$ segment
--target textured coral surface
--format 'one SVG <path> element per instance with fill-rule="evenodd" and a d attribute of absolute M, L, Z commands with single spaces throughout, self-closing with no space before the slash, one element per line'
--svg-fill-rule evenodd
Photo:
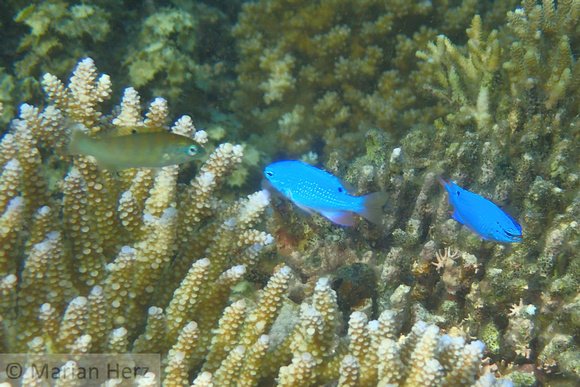
<path fill-rule="evenodd" d="M 297 0 L 132 2 L 47 0 L 31 4 L 13 0 L 0 4 L 0 124 L 3 134 L 0 144 L 0 347 L 1 352 L 60 353 L 140 352 L 162 354 L 162 373 L 156 377 L 167 385 L 225 386 L 406 385 L 575 385 L 580 383 L 580 151 L 577 145 L 580 137 L 580 0 L 458 1 Z M 324 218 L 303 213 L 290 202 L 260 190 L 261 171 L 268 163 L 288 157 L 320 166 L 354 186 L 356 196 L 382 190 L 390 197 L 380 226 L 361 220 L 352 228 L 337 227 Z M 130 169 L 113 174 L 103 169 L 90 157 L 65 154 L 71 129 L 80 125 L 94 137 L 164 130 L 191 137 L 205 147 L 203 161 L 157 169 Z M 523 225 L 523 241 L 514 245 L 487 242 L 453 220 L 440 176 L 493 201 Z"/>

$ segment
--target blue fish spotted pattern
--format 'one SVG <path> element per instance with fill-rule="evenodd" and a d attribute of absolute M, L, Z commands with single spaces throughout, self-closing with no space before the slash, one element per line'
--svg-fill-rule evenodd
<path fill-rule="evenodd" d="M 441 183 L 449 193 L 449 203 L 454 206 L 454 210 L 452 218 L 464 225 L 474 232 L 484 240 L 499 242 L 521 242 L 522 238 L 522 228 L 514 219 L 492 202 L 486 199 L 481 196 L 466 190 L 460 187 L 451 180 L 447 181 L 441 179 Z"/>
<path fill-rule="evenodd" d="M 300 208 L 309 213 L 315 212 L 319 213 L 338 225 L 351 226 L 356 223 L 352 213 L 357 213 L 373 223 L 380 223 L 383 215 L 382 207 L 387 199 L 385 192 L 377 192 L 361 197 L 356 197 L 349 194 L 349 187 L 338 178 L 323 170 L 299 161 L 280 161 L 267 166 L 264 171 L 265 176 L 274 188 L 290 200 Z"/>

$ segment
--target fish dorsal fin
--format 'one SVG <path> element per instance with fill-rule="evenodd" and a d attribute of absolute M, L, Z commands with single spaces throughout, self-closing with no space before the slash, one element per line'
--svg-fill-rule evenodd
<path fill-rule="evenodd" d="M 126 136 L 139 133 L 139 134 L 148 133 L 155 133 L 170 132 L 167 128 L 157 126 L 141 125 L 125 125 L 121 126 L 113 125 L 108 133 L 108 136 L 115 137 Z"/>
<path fill-rule="evenodd" d="M 353 186 L 347 182 L 339 178 L 333 174 L 327 171 L 306 163 L 300 162 L 307 168 L 311 170 L 316 176 L 323 180 L 329 180 L 335 182 L 343 187 L 347 193 L 351 194 L 356 192 Z"/>
<path fill-rule="evenodd" d="M 138 132 L 140 133 L 144 133 L 163 132 L 170 132 L 168 128 L 159 126 L 149 125 L 140 126 Z"/>

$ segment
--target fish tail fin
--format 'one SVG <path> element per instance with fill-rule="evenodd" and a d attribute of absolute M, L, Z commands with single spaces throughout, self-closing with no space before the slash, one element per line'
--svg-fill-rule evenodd
<path fill-rule="evenodd" d="M 83 150 L 87 142 L 90 141 L 90 137 L 85 133 L 84 126 L 80 125 L 74 125 L 71 129 L 70 140 L 66 147 L 66 153 L 69 155 L 76 155 L 84 153 Z"/>
<path fill-rule="evenodd" d="M 384 213 L 382 208 L 386 203 L 388 198 L 387 193 L 379 191 L 379 192 L 372 193 L 364 196 L 363 199 L 363 206 L 362 210 L 356 212 L 366 219 L 371 222 L 376 224 L 380 224 Z"/>

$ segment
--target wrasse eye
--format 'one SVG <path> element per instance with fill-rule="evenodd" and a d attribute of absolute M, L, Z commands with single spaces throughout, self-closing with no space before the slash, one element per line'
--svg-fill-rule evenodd
<path fill-rule="evenodd" d="M 193 145 L 189 147 L 188 146 L 187 151 L 188 155 L 193 156 L 197 154 L 198 153 L 198 149 L 197 146 Z"/>

